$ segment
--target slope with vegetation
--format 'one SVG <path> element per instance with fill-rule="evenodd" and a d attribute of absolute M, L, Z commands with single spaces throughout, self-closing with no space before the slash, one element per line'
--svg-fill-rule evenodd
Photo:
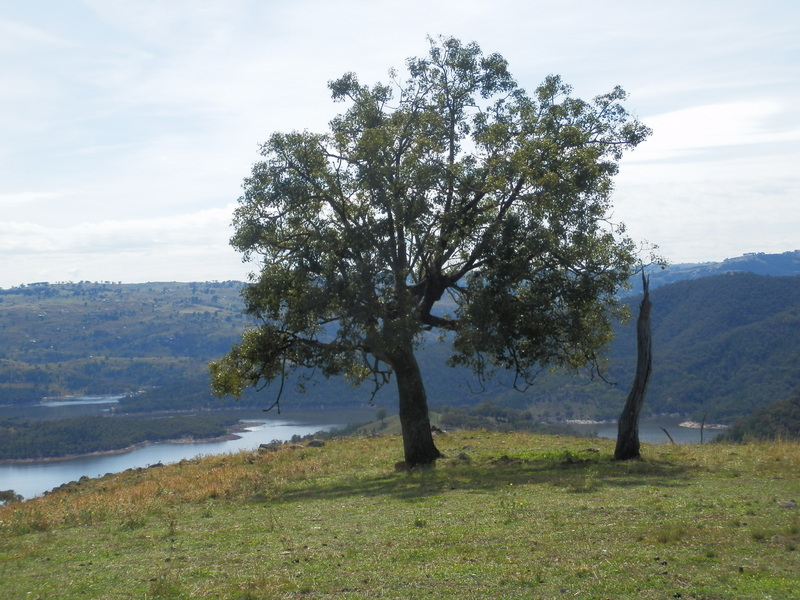
<path fill-rule="evenodd" d="M 239 294 L 242 286 L 240 282 L 118 284 L 81 282 L 60 284 L 39 284 L 0 291 L 0 404 L 26 404 L 40 401 L 42 397 L 83 394 L 113 394 L 167 385 L 178 381 L 205 378 L 206 362 L 228 350 L 245 325 Z"/>
<path fill-rule="evenodd" d="M 246 395 L 241 403 L 211 395 L 206 363 L 228 350 L 247 323 L 241 313 L 240 282 L 184 284 L 57 284 L 0 290 L 0 404 L 31 404 L 46 396 L 113 393 L 146 389 L 119 402 L 117 414 L 209 409 L 244 405 L 266 407 L 275 399 L 276 387 Z M 712 422 L 730 422 L 776 400 L 792 397 L 800 387 L 800 347 L 800 277 L 771 277 L 744 273 L 682 281 L 652 291 L 654 367 L 643 414 L 677 413 Z M 520 411 L 531 410 L 535 420 L 553 421 L 584 418 L 616 419 L 634 374 L 635 346 L 633 327 L 620 325 L 609 351 L 609 379 L 618 385 L 544 372 L 524 393 L 511 390 L 511 379 L 481 382 L 466 369 L 444 367 L 450 349 L 431 333 L 420 349 L 420 362 L 432 406 L 477 406 L 487 401 Z M 309 385 L 305 394 L 296 394 L 288 383 L 284 395 L 285 405 L 308 411 L 366 404 L 371 390 L 355 389 L 345 382 L 334 378 L 320 385 Z M 396 397 L 389 388 L 376 397 L 377 406 L 395 410 Z M 638 297 L 627 298 L 635 316 Z"/>
<path fill-rule="evenodd" d="M 747 440 L 800 440 L 800 394 L 787 398 L 775 401 L 766 406 L 755 411 L 749 416 L 734 423 L 732 427 L 717 439 L 720 441 L 728 441 L 741 442 Z"/>
<path fill-rule="evenodd" d="M 271 452 L 208 457 L 159 468 L 139 469 L 69 485 L 44 497 L 0 507 L 0 588 L 8 598 L 187 599 L 281 599 L 532 598 L 698 599 L 793 598 L 800 587 L 800 516 L 797 506 L 800 477 L 800 447 L 795 443 L 644 447 L 645 461 L 613 462 L 611 441 L 519 434 L 456 432 L 436 439 L 448 459 L 439 460 L 436 468 L 398 474 L 392 466 L 401 443 L 397 436 L 345 438 L 317 447 L 286 445 Z"/>
<path fill-rule="evenodd" d="M 710 422 L 730 422 L 774 401 L 791 395 L 800 388 L 800 345 L 800 277 L 775 277 L 738 273 L 665 285 L 651 292 L 652 304 L 653 369 L 643 413 L 688 415 L 698 421 L 707 414 Z M 552 419 L 581 418 L 613 419 L 617 417 L 633 377 L 636 360 L 635 332 L 632 327 L 618 326 L 609 351 L 608 379 L 617 384 L 610 386 L 601 381 L 556 376 L 544 377 L 524 395 L 504 394 L 503 399 L 518 406 L 530 406 L 536 414 Z M 627 299 L 634 316 L 639 298 Z"/>

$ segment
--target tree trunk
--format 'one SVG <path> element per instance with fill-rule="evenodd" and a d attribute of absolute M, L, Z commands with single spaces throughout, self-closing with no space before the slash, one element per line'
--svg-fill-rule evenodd
<path fill-rule="evenodd" d="M 420 465 L 429 465 L 442 456 L 434 444 L 428 410 L 427 398 L 421 373 L 411 345 L 404 346 L 391 353 L 391 364 L 397 382 L 399 397 L 399 416 L 401 424 L 404 448 L 404 456 L 406 464 L 409 468 Z"/>
<path fill-rule="evenodd" d="M 642 274 L 643 287 L 644 293 L 640 306 L 637 322 L 637 363 L 636 372 L 633 384 L 618 422 L 618 434 L 614 457 L 615 460 L 625 460 L 640 458 L 639 423 L 639 418 L 652 368 L 652 352 L 650 319 L 651 305 L 649 297 L 649 280 Z"/>

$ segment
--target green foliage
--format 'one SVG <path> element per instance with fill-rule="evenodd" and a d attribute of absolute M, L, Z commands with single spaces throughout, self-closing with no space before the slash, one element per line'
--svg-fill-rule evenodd
<path fill-rule="evenodd" d="M 0 490 L 0 504 L 3 504 L 11 502 L 19 502 L 23 500 L 22 496 L 14 492 L 14 490 Z"/>
<path fill-rule="evenodd" d="M 242 317 L 241 283 L 221 283 L 113 285 L 101 284 L 62 284 L 0 291 L 0 355 L 0 404 L 34 404 L 44 396 L 117 393 L 127 390 L 145 390 L 120 401 L 119 412 L 208 409 L 234 406 L 236 401 L 213 396 L 208 384 L 206 352 L 187 357 L 145 342 L 159 332 L 185 331 L 210 337 L 198 347 L 227 348 L 239 338 L 246 321 Z M 773 277 L 739 274 L 678 282 L 653 290 L 654 368 L 644 413 L 680 413 L 699 421 L 708 412 L 708 423 L 741 418 L 773 401 L 791 397 L 800 386 L 798 349 L 794 341 L 800 337 L 800 277 Z M 440 343 L 434 331 L 425 334 L 417 352 L 432 405 L 475 405 L 486 401 L 523 411 L 531 407 L 537 419 L 617 418 L 634 371 L 635 347 L 633 329 L 619 325 L 609 351 L 609 377 L 617 386 L 544 372 L 524 394 L 510 389 L 514 379 L 497 374 L 494 381 L 481 383 L 465 368 L 445 368 L 451 342 Z M 304 394 L 292 393 L 299 380 L 288 381 L 284 393 L 294 407 L 365 405 L 371 394 L 335 379 L 320 385 L 308 385 Z M 118 300 L 131 314 L 123 321 L 102 320 L 94 317 Z M 246 389 L 238 405 L 265 406 L 263 395 Z M 377 398 L 381 406 L 391 406 L 397 396 L 390 389 Z M 105 355 L 92 343 L 106 339 Z M 212 306 L 221 313 L 199 312 L 201 306 Z M 48 362 L 55 352 L 60 352 L 59 362 Z M 635 308 L 638 298 L 625 299 Z M 69 360 L 66 351 L 80 356 Z"/>
<path fill-rule="evenodd" d="M 467 429 L 494 431 L 524 431 L 540 433 L 561 434 L 570 432 L 568 427 L 542 423 L 535 420 L 531 412 L 527 410 L 518 410 L 497 405 L 490 402 L 484 402 L 477 406 L 459 406 L 455 407 L 447 406 L 436 409 L 439 425 L 446 430 Z"/>
<path fill-rule="evenodd" d="M 218 394 L 240 393 L 243 387 L 284 378 L 287 372 L 305 369 L 326 375 L 343 375 L 356 383 L 370 379 L 378 387 L 387 380 L 387 364 L 396 375 L 410 367 L 409 355 L 427 330 L 453 332 L 453 362 L 482 374 L 494 367 L 507 368 L 526 380 L 545 364 L 575 367 L 592 361 L 610 338 L 610 318 L 617 289 L 627 278 L 633 266 L 633 245 L 620 228 L 606 227 L 613 179 L 623 153 L 642 142 L 650 132 L 621 106 L 626 95 L 619 87 L 588 102 L 572 97 L 570 87 L 552 75 L 529 95 L 517 85 L 500 54 L 484 55 L 476 44 L 443 37 L 431 42 L 428 57 L 408 59 L 408 80 L 365 86 L 351 72 L 329 84 L 333 100 L 347 103 L 347 110 L 332 120 L 329 133 L 274 133 L 261 148 L 262 160 L 254 166 L 235 213 L 232 245 L 247 258 L 258 259 L 258 272 L 244 293 L 247 311 L 258 323 L 227 356 L 211 365 L 213 384 Z"/>
<path fill-rule="evenodd" d="M 800 439 L 800 394 L 792 397 L 772 402 L 766 406 L 756 410 L 753 414 L 734 423 L 732 427 L 720 436 L 716 441 L 724 441 L 741 442 L 754 439 L 763 440 L 795 440 Z"/>
<path fill-rule="evenodd" d="M 707 412 L 713 420 L 725 422 L 747 414 L 755 407 L 789 395 L 800 386 L 800 347 L 796 344 L 800 336 L 800 277 L 770 277 L 751 274 L 732 274 L 693 281 L 687 281 L 660 288 L 653 293 L 653 328 L 654 366 L 648 394 L 652 408 L 658 412 L 670 412 L 667 402 L 670 398 L 685 412 L 699 419 Z"/>

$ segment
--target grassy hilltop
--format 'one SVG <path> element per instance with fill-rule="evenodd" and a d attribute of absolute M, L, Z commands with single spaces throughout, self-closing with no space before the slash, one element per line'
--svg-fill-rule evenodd
<path fill-rule="evenodd" d="M 439 437 L 437 443 L 447 456 L 433 470 L 408 473 L 393 470 L 401 443 L 396 436 L 342 438 L 318 447 L 284 445 L 276 451 L 207 457 L 164 467 L 135 470 L 71 484 L 45 497 L 0 507 L 0 589 L 4 598 L 188 599 L 361 598 L 563 598 L 698 599 L 797 598 L 800 576 L 800 446 L 795 443 L 644 447 L 647 460 L 628 463 L 612 462 L 613 441 L 514 433 L 455 432 Z"/>

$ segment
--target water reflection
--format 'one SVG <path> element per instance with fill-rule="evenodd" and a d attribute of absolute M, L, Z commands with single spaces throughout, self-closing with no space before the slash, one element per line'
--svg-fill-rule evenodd
<path fill-rule="evenodd" d="M 65 406 L 74 407 L 84 405 L 105 405 L 118 403 L 120 399 L 126 397 L 120 394 L 116 396 L 80 396 L 47 400 L 40 403 L 39 406 L 48 407 L 60 407 Z"/>

